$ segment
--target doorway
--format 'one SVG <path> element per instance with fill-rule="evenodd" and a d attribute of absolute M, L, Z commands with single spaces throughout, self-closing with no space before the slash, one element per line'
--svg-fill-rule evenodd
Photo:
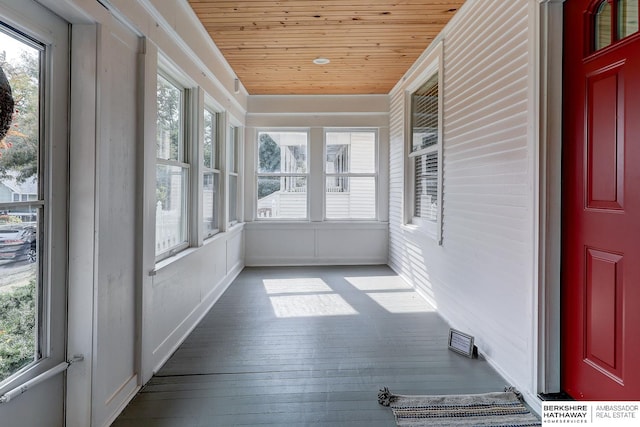
<path fill-rule="evenodd" d="M 564 85 L 562 287 L 562 388 L 572 397 L 579 400 L 640 400 L 640 372 L 637 368 L 640 355 L 640 312 L 637 308 L 640 303 L 640 183 L 640 120 L 640 35 L 638 31 L 638 0 L 567 0 L 564 7 Z"/>

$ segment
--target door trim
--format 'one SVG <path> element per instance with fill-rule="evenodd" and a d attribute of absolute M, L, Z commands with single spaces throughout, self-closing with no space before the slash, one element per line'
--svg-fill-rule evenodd
<path fill-rule="evenodd" d="M 537 335 L 538 339 L 536 392 L 546 394 L 559 393 L 561 389 L 561 307 L 560 303 L 561 285 L 561 216 L 562 194 L 561 190 L 562 168 L 562 98 L 557 95 L 562 92 L 563 70 L 563 14 L 564 0 L 536 0 L 539 5 L 539 34 L 537 38 L 539 53 L 539 116 L 538 187 L 538 267 L 537 322 L 538 326 Z"/>

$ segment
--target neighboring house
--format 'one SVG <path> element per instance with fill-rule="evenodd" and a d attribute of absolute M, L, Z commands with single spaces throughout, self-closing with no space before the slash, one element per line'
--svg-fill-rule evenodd
<path fill-rule="evenodd" d="M 482 355 L 538 411 L 542 404 L 539 394 L 567 391 L 578 400 L 640 400 L 640 268 L 639 147 L 640 38 L 637 1 L 545 0 L 468 0 L 388 95 L 250 95 L 233 87 L 236 77 L 185 1 L 143 0 L 0 0 L 0 20 L 50 45 L 72 44 L 53 58 L 71 66 L 71 74 L 52 86 L 54 105 L 70 106 L 70 111 L 52 122 L 58 136 L 47 155 L 47 198 L 52 214 L 45 238 L 53 245 L 46 265 L 52 292 L 47 305 L 55 324 L 49 331 L 46 363 L 25 372 L 5 390 L 51 368 L 65 370 L 65 359 L 81 353 L 85 360 L 0 408 L 2 425 L 47 426 L 66 416 L 70 426 L 107 426 L 168 358 L 246 265 L 388 264 L 431 302 L 452 326 L 473 335 Z M 306 187 L 283 181 L 280 190 L 257 200 L 256 137 L 264 129 L 305 129 L 309 139 Z M 354 168 L 355 141 L 325 150 L 325 133 L 333 129 L 376 129 L 375 171 L 365 177 L 375 185 L 360 190 L 374 214 L 357 222 L 326 214 L 334 202 L 348 209 L 356 184 L 337 175 L 347 166 Z M 197 158 L 198 120 L 187 112 L 215 111 L 220 125 L 219 152 L 227 164 L 212 167 L 221 177 L 219 233 L 207 240 L 202 235 L 204 189 L 209 182 L 200 175 L 202 160 Z M 158 73 L 167 74 L 185 96 L 185 115 L 177 126 L 187 141 L 177 159 L 156 157 L 156 85 Z M 172 171 L 172 204 L 157 204 L 157 165 Z M 285 199 L 305 196 L 305 216 L 299 220 L 267 221 L 261 218 L 294 211 Z M 171 227 L 184 226 L 187 235 L 162 237 L 155 224 L 164 209 L 176 209 L 168 217 Z M 156 259 L 156 239 L 174 250 L 164 259 Z M 8 198 L 32 193 L 4 186 Z M 62 28 L 63 36 L 56 38 L 46 25 Z"/>
<path fill-rule="evenodd" d="M 375 135 L 370 132 L 355 133 L 341 132 L 333 132 L 326 146 L 324 169 L 326 176 L 325 189 L 326 217 L 335 219 L 362 218 L 375 219 L 376 183 L 372 180 L 354 178 L 349 174 L 365 173 L 370 172 L 370 167 L 375 163 L 376 149 Z M 279 189 L 257 200 L 258 218 L 278 218 L 301 219 L 306 217 L 307 191 L 306 180 L 300 180 L 296 177 L 286 176 L 279 178 Z M 291 174 L 299 172 L 294 152 L 298 147 L 299 141 L 294 140 L 289 144 L 284 141 L 279 141 L 280 151 L 280 173 Z"/>
<path fill-rule="evenodd" d="M 301 180 L 295 176 L 283 176 L 279 178 L 275 178 L 278 182 L 271 182 L 275 186 L 276 190 L 257 200 L 257 218 L 305 218 L 307 210 L 306 180 Z M 300 171 L 300 168 L 295 151 L 300 148 L 300 141 L 296 138 L 283 139 L 278 141 L 279 167 L 279 172 L 286 174 L 293 174 Z"/>
<path fill-rule="evenodd" d="M 31 178 L 23 182 L 18 182 L 14 176 L 9 175 L 8 177 L 0 180 L 0 202 L 21 202 L 37 200 L 37 184 L 35 179 Z"/>
<path fill-rule="evenodd" d="M 10 175 L 4 179 L 0 179 L 0 203 L 19 202 L 27 202 L 37 200 L 38 193 L 36 180 L 32 177 L 24 182 L 18 182 L 13 175 Z M 15 209 L 11 209 L 10 216 L 19 218 L 22 221 L 35 221 L 36 209 L 32 207 L 33 208 Z M 4 213 L 5 212 L 0 212 L 0 218 Z"/>

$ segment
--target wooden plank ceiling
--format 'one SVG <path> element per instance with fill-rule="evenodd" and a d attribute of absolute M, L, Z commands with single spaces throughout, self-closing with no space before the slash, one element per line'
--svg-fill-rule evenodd
<path fill-rule="evenodd" d="M 247 90 L 251 94 L 387 94 L 437 35 L 465 0 L 243 0 L 239 1 L 221 0 L 189 0 L 190 5 Z M 329 59 L 330 64 L 316 65 L 312 60 L 321 57 Z"/>

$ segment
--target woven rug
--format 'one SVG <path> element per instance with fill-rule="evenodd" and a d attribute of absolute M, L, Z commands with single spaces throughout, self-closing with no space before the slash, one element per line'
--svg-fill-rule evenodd
<path fill-rule="evenodd" d="M 378 400 L 380 404 L 391 408 L 395 417 L 397 426 L 407 427 L 428 426 L 469 426 L 518 427 L 541 426 L 540 420 L 521 402 L 519 392 L 511 390 L 500 392 L 480 394 L 458 395 L 422 396 L 394 395 L 386 387 L 378 393 Z"/>

